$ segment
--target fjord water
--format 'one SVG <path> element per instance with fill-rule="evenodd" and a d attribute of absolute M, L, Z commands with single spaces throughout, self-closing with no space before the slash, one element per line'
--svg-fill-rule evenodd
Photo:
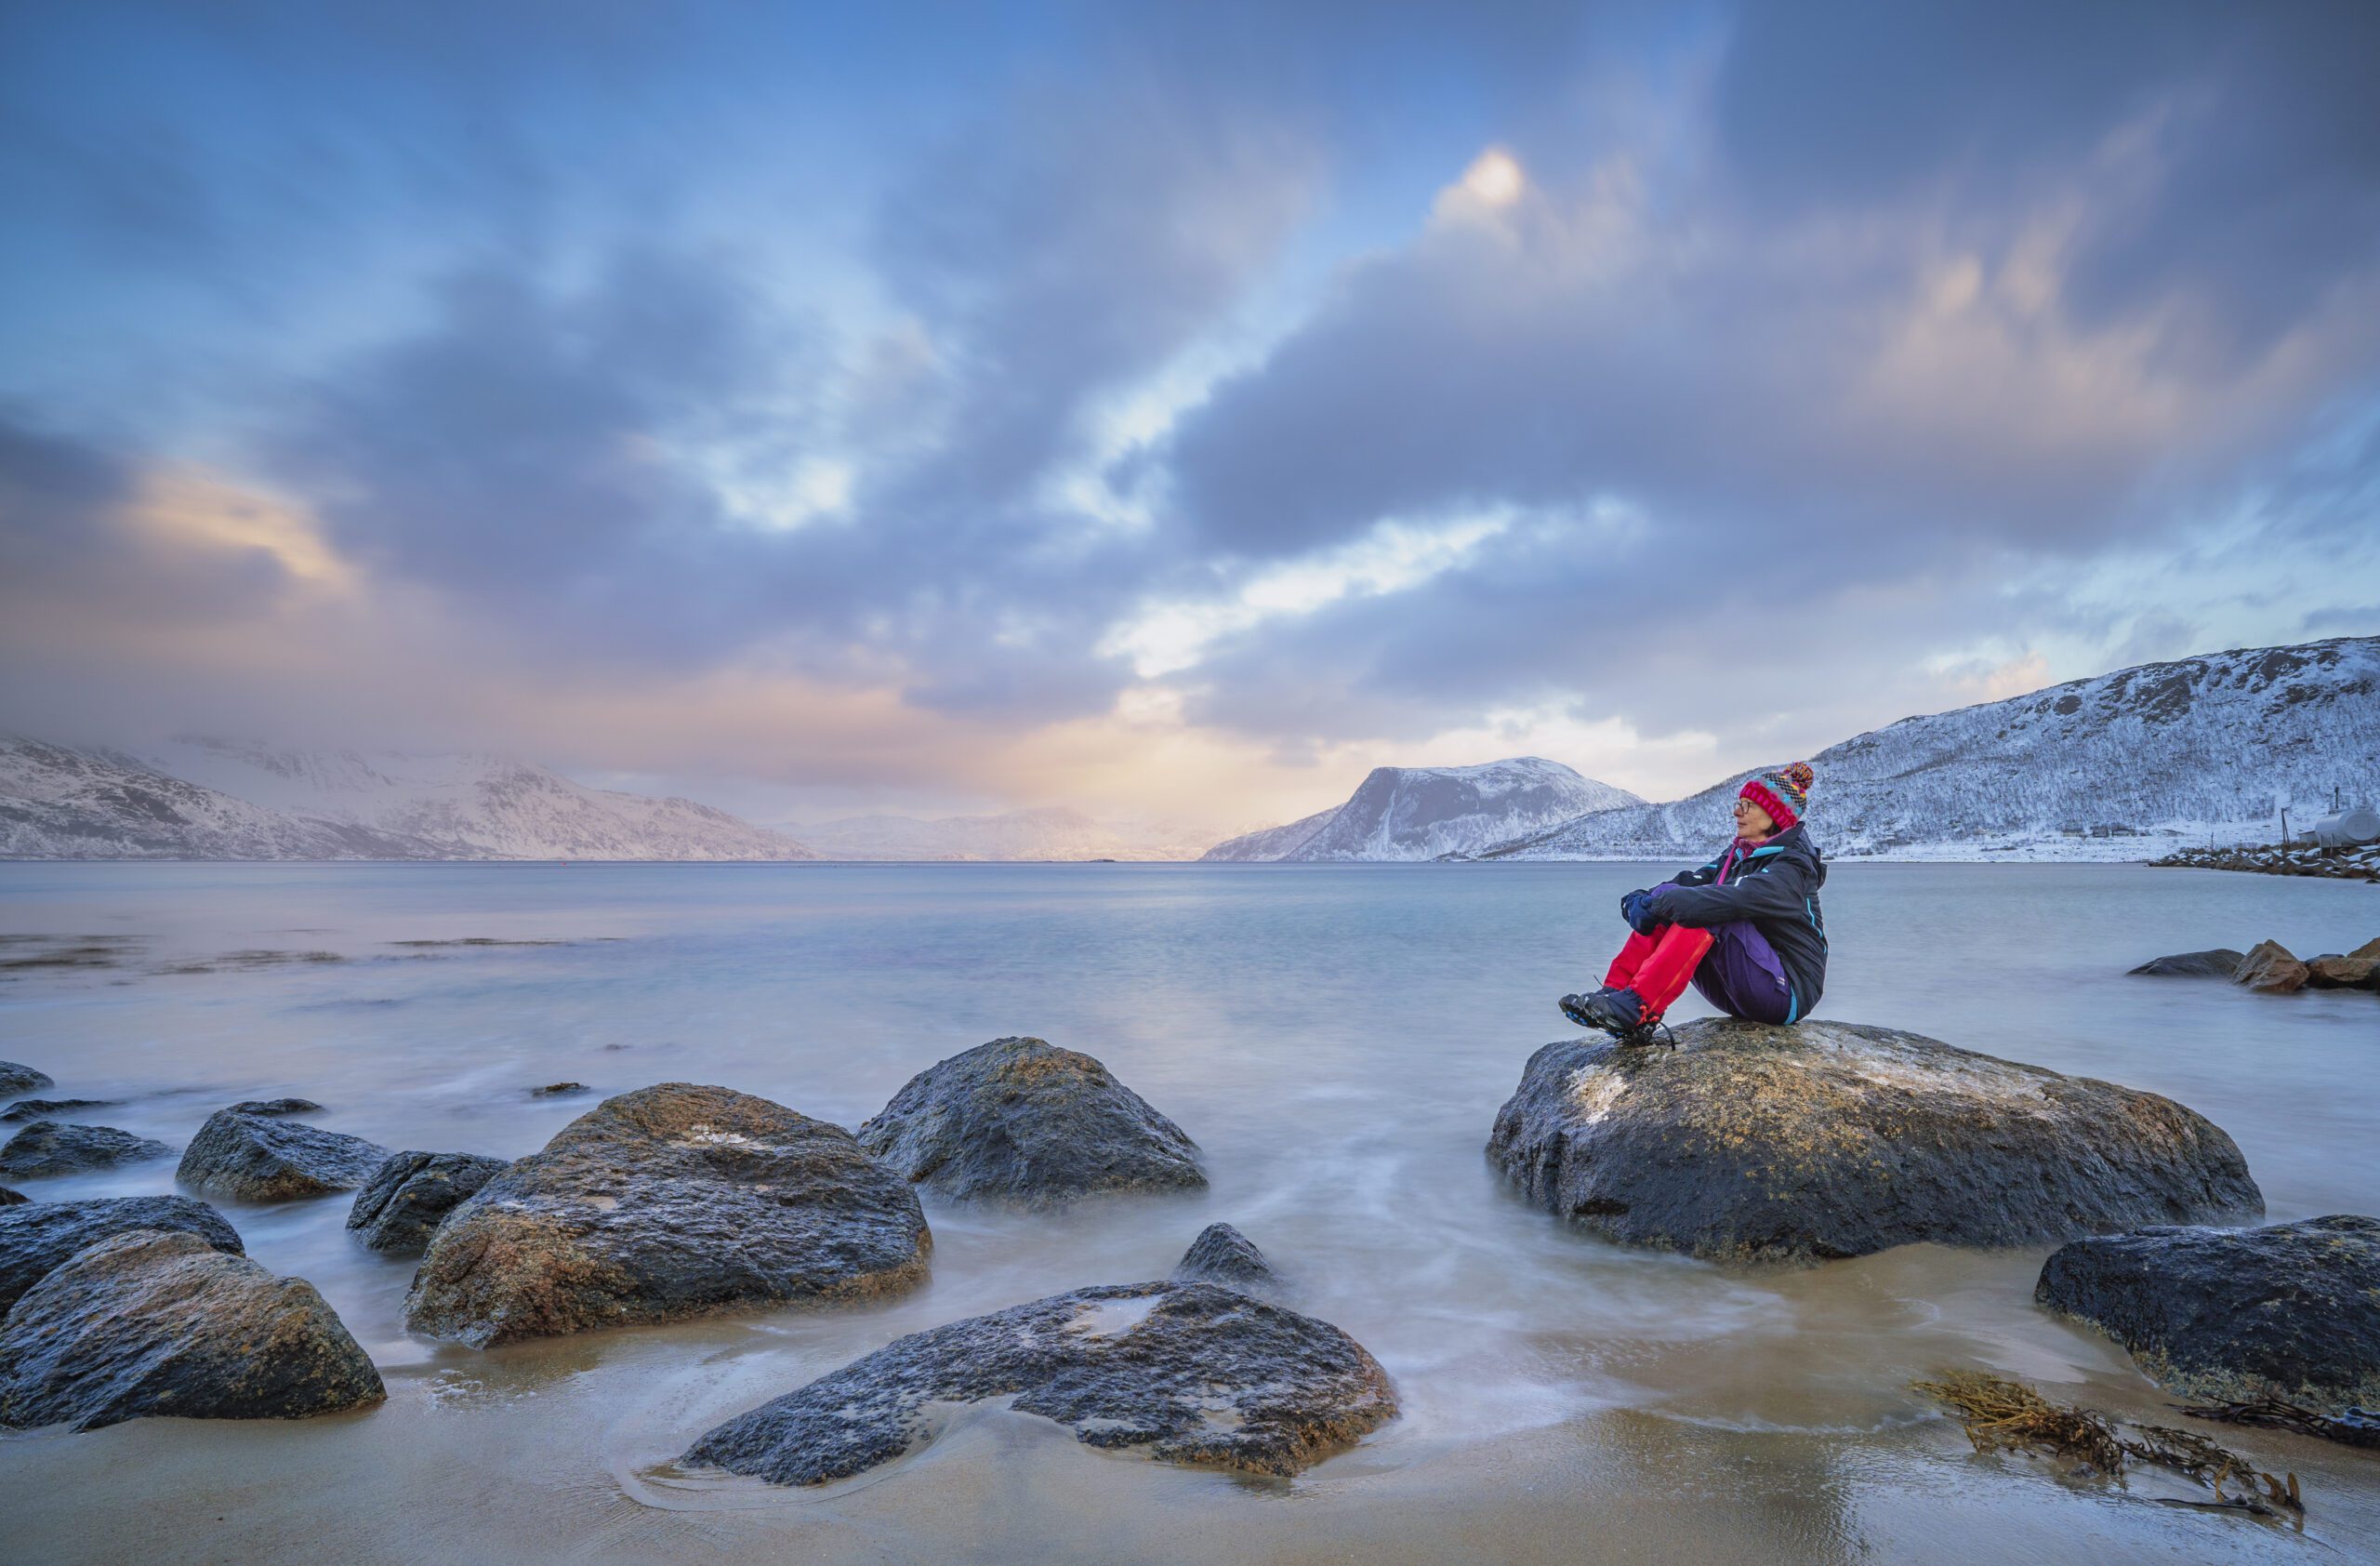
<path fill-rule="evenodd" d="M 58 1095 L 123 1100 L 88 1117 L 182 1145 L 212 1108 L 242 1097 L 299 1094 L 327 1106 L 311 1121 L 397 1148 L 525 1154 L 603 1095 L 666 1080 L 725 1083 L 853 1126 L 922 1066 L 993 1037 L 1027 1032 L 1097 1055 L 1201 1143 L 1214 1185 L 1200 1197 L 1096 1201 L 1058 1215 L 926 1203 L 936 1243 L 927 1287 L 860 1310 L 774 1311 L 479 1352 L 408 1338 L 399 1310 L 412 1264 L 365 1254 L 344 1234 L 345 1199 L 227 1210 L 261 1263 L 316 1283 L 383 1368 L 390 1400 L 377 1411 L 290 1424 L 148 1420 L 92 1433 L 0 1436 L 0 1556 L 63 1560 L 1014 1559 L 2007 1560 L 2366 1559 L 2380 1530 L 2380 1461 L 2295 1436 L 2241 1431 L 2233 1444 L 2301 1477 L 2312 1507 L 2304 1532 L 2149 1504 L 2164 1489 L 2068 1484 L 2028 1459 L 1977 1455 L 1906 1384 L 1937 1369 L 1986 1366 L 2136 1415 L 2164 1403 L 2111 1344 L 2038 1312 L 2029 1295 L 2043 1250 L 1980 1254 L 1919 1247 L 1811 1269 L 1730 1268 L 1606 1245 L 1518 1201 L 1481 1156 L 1492 1118 L 1536 1046 L 1568 1032 L 1553 1000 L 1592 981 L 1619 934 L 1618 894 L 1659 875 L 1643 866 L 268 866 L 0 864 L 0 962 L 81 945 L 86 963 L 0 969 L 0 1055 L 49 1071 Z M 1835 958 L 1823 1014 L 2167 1094 L 2212 1117 L 2241 1144 L 2275 1219 L 2380 1209 L 2380 1004 L 2365 994 L 2251 995 L 2217 982 L 2127 978 L 2146 957 L 2271 936 L 2306 954 L 2380 936 L 2380 888 L 2140 867 L 1848 865 L 1825 894 Z M 669 1460 L 708 1426 L 913 1330 L 1074 1286 L 1160 1277 L 1204 1223 L 1236 1223 L 1289 1275 L 1300 1307 L 1350 1330 L 1396 1377 L 1405 1416 L 1292 1483 L 1174 1468 L 1079 1446 L 1053 1425 L 992 1407 L 946 1411 L 933 1440 L 894 1465 L 817 1492 L 679 1470 Z M 170 1190 L 169 1161 L 34 1185 L 37 1199 Z M 536 1099 L 529 1088 L 566 1079 L 589 1095 Z"/>

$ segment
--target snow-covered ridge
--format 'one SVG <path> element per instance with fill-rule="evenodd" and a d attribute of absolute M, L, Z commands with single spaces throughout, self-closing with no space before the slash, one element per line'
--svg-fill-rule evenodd
<path fill-rule="evenodd" d="M 791 838 L 694 802 L 586 788 L 540 766 L 496 755 L 291 749 L 197 737 L 180 737 L 140 756 L 0 737 L 0 856 L 17 857 L 298 858 L 560 858 L 697 860 L 804 859 L 815 856 Z"/>
<path fill-rule="evenodd" d="M 2005 700 L 1904 720 L 1854 737 L 1814 755 L 1810 829 L 1831 855 L 1914 858 L 2149 858 L 2186 842 L 2272 840 L 2283 802 L 2297 829 L 2329 810 L 2334 789 L 2348 801 L 2380 792 L 2380 636 L 2218 653 L 2115 671 Z M 1682 801 L 1599 812 L 1496 845 L 1482 856 L 1525 858 L 1695 857 L 1729 834 L 1728 808 L 1747 771 Z"/>
<path fill-rule="evenodd" d="M 1541 758 L 1525 757 L 1461 767 L 1376 767 L 1343 804 L 1288 825 L 1241 836 L 1212 847 L 1203 857 L 1222 861 L 1281 861 L 1421 860 L 1471 854 L 1586 813 L 1641 803 L 1639 797 Z"/>

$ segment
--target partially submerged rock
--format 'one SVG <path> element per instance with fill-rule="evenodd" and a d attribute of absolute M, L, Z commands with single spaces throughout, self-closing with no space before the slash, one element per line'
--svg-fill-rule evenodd
<path fill-rule="evenodd" d="M 116 1235 L 138 1230 L 190 1233 L 210 1246 L 231 1254 L 244 1254 L 243 1243 L 235 1229 L 212 1206 L 179 1195 L 33 1202 L 0 1214 L 0 1315 L 45 1275 L 83 1249 Z"/>
<path fill-rule="evenodd" d="M 2307 982 L 2307 968 L 2278 942 L 2267 940 L 2251 949 L 2244 956 L 2234 975 L 2235 982 L 2261 993 L 2290 993 L 2299 989 Z"/>
<path fill-rule="evenodd" d="M 581 1115 L 539 1151 L 500 1172 L 437 1228 L 405 1305 L 413 1330 L 480 1347 L 522 1338 L 677 1319 L 743 1304 L 848 1301 L 907 1288 L 923 1279 L 932 1240 L 914 1190 L 866 1153 L 844 1129 L 723 1087 L 667 1083 L 619 1095 Z"/>
<path fill-rule="evenodd" d="M 276 1201 L 318 1196 L 365 1185 L 390 1155 L 389 1150 L 364 1139 L 243 1109 L 235 1105 L 212 1114 L 184 1153 L 176 1175 L 181 1183 L 214 1195 L 251 1201 Z"/>
<path fill-rule="evenodd" d="M 2246 954 L 2232 949 L 2210 949 L 2205 950 L 2168 955 L 2153 959 L 2128 971 L 2133 975 L 2212 977 L 2229 978 L 2235 975 Z"/>
<path fill-rule="evenodd" d="M 509 1165 L 506 1160 L 483 1155 L 403 1151 L 389 1157 L 357 1195 L 345 1225 L 371 1250 L 390 1254 L 418 1254 L 444 1216 Z"/>
<path fill-rule="evenodd" d="M 589 1091 L 584 1083 L 568 1081 L 536 1086 L 529 1091 L 532 1097 L 549 1097 L 574 1095 Z"/>
<path fill-rule="evenodd" d="M 1810 1260 L 1858 1255 L 1916 1241 L 1971 1246 L 2028 1245 L 2144 1224 L 2262 1214 L 2262 1199 L 2233 1140 L 2199 1114 L 2159 1095 L 1970 1053 L 1908 1032 L 1823 1020 L 1782 1028 L 1709 1018 L 1677 1028 L 1677 1049 L 1631 1049 L 1582 1039 L 1548 1044 L 1529 1060 L 1519 1089 L 1499 1114 L 1488 1152 L 1536 1202 L 1618 1241 L 1720 1258 Z"/>
<path fill-rule="evenodd" d="M 61 1424 L 86 1430 L 152 1414 L 206 1418 L 295 1418 L 379 1402 L 386 1393 L 371 1361 L 318 1293 L 301 1279 L 277 1279 L 253 1261 L 215 1249 L 192 1234 L 139 1229 L 105 1240 L 60 1265 L 22 1295 L 0 1322 L 0 1424 L 24 1427 Z"/>
<path fill-rule="evenodd" d="M 2307 963 L 2308 988 L 2373 989 L 2380 988 L 2380 958 L 2336 955 L 2317 956 Z"/>
<path fill-rule="evenodd" d="M 2104 1330 L 2131 1352 L 2143 1371 L 2162 1387 L 2198 1398 L 2239 1402 L 2271 1397 L 2335 1415 L 2353 1405 L 2380 1405 L 2380 1218 L 2335 1215 L 2248 1229 L 2162 1226 L 2076 1241 L 2050 1255 L 2035 1287 L 2037 1302 Z"/>
<path fill-rule="evenodd" d="M 299 1113 L 322 1112 L 325 1106 L 302 1097 L 286 1096 L 270 1099 L 244 1101 L 228 1107 L 229 1112 L 269 1117 L 278 1117 Z"/>
<path fill-rule="evenodd" d="M 1009 1398 L 1011 1408 L 1066 1424 L 1087 1444 L 1109 1448 L 1144 1446 L 1158 1459 L 1280 1475 L 1295 1474 L 1394 1417 L 1398 1405 L 1387 1374 L 1361 1346 L 1337 1327 L 1230 1290 L 1197 1281 L 1085 1288 L 906 1336 L 816 1382 L 716 1427 L 689 1450 L 685 1459 L 785 1484 L 815 1484 L 865 1471 L 930 1439 L 929 1404 Z"/>
<path fill-rule="evenodd" d="M 1200 1232 L 1170 1274 L 1173 1280 L 1206 1281 L 1246 1292 L 1262 1294 L 1278 1291 L 1282 1282 L 1263 1252 L 1235 1228 L 1227 1223 L 1215 1223 Z"/>
<path fill-rule="evenodd" d="M 53 1079 L 45 1073 L 24 1065 L 0 1059 L 0 1096 L 19 1095 L 56 1085 Z"/>
<path fill-rule="evenodd" d="M 29 1200 L 21 1193 L 7 1188 L 0 1187 L 0 1206 L 8 1206 L 25 1203 Z"/>
<path fill-rule="evenodd" d="M 1192 1139 L 1091 1057 L 1033 1038 L 998 1039 L 940 1062 L 916 1076 L 858 1134 L 861 1144 L 908 1179 L 951 1198 L 997 1196 L 1031 1201 L 1061 1201 L 1097 1192 L 1199 1188 L 1207 1183 Z"/>
<path fill-rule="evenodd" d="M 172 1149 L 163 1143 L 115 1128 L 41 1120 L 27 1125 L 0 1148 L 0 1174 L 27 1178 L 63 1174 L 107 1168 L 171 1155 Z"/>
<path fill-rule="evenodd" d="M 115 1106 L 118 1101 L 76 1098 L 58 1099 L 39 1099 L 28 1098 L 20 1100 L 0 1112 L 0 1121 L 18 1122 L 52 1118 L 83 1110 Z"/>

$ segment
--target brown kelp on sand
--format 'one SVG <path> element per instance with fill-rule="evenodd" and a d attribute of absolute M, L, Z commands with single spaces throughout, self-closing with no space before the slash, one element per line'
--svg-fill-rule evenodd
<path fill-rule="evenodd" d="M 2011 1449 L 2066 1459 L 2088 1475 L 2122 1483 L 2128 1462 L 2146 1463 L 2180 1475 L 2212 1491 L 2211 1501 L 2159 1500 L 2164 1504 L 2274 1518 L 2301 1516 L 2305 1510 L 2296 1476 L 2265 1473 L 2246 1458 L 2193 1431 L 2122 1421 L 2100 1412 L 2053 1401 L 2028 1386 L 1981 1372 L 1952 1371 L 1937 1380 L 1912 1383 L 1912 1389 L 1953 1410 L 1978 1452 Z"/>

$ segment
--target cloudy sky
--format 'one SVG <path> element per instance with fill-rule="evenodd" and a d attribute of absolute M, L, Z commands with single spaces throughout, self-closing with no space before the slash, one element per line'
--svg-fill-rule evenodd
<path fill-rule="evenodd" d="M 0 10 L 0 726 L 72 741 L 187 732 L 514 750 L 593 780 L 679 789 L 761 816 L 1070 803 L 1254 826 L 1335 802 L 1368 766 L 1539 753 L 1659 797 L 1892 720 L 2153 658 L 2380 629 L 2380 7 L 2365 4 L 1237 5 L 294 4 L 77 2 Z"/>

